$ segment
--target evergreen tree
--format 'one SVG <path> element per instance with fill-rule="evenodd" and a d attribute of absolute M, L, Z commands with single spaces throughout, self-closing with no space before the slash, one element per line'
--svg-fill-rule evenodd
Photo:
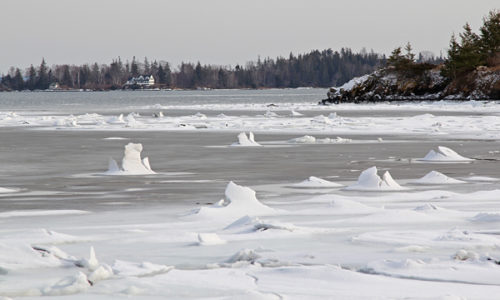
<path fill-rule="evenodd" d="M 134 55 L 131 65 L 131 72 L 130 70 L 132 77 L 138 77 L 139 75 L 139 68 L 135 58 L 135 56 Z"/>
<path fill-rule="evenodd" d="M 38 71 L 38 76 L 36 86 L 37 89 L 41 89 L 44 90 L 48 88 L 50 84 L 48 76 L 48 72 L 45 60 L 43 58 Z"/>
<path fill-rule="evenodd" d="M 19 68 L 16 68 L 14 77 L 12 79 L 12 84 L 11 82 L 12 89 L 20 91 L 24 89 L 24 81 L 23 77 Z"/>
<path fill-rule="evenodd" d="M 158 71 L 157 70 L 158 83 L 163 84 L 167 83 L 166 82 L 166 74 L 161 64 L 159 64 Z"/>
<path fill-rule="evenodd" d="M 37 77 L 35 68 L 31 65 L 28 71 L 28 73 L 27 78 L 28 76 L 27 84 L 27 88 L 31 90 L 34 90 L 36 87 Z"/>

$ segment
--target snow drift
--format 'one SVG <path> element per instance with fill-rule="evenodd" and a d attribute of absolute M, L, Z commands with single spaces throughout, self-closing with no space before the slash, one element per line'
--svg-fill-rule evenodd
<path fill-rule="evenodd" d="M 141 160 L 141 154 L 143 147 L 141 143 L 133 144 L 135 143 L 130 143 L 125 146 L 124 156 L 122 160 L 122 164 L 120 168 L 115 160 L 111 158 L 109 162 L 108 170 L 105 174 L 112 175 L 143 175 L 156 174 L 150 167 L 148 156 Z"/>

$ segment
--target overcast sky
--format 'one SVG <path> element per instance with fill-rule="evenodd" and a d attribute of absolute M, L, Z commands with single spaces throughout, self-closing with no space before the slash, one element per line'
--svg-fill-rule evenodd
<path fill-rule="evenodd" d="M 233 65 L 262 57 L 288 56 L 289 52 L 302 53 L 317 49 L 349 47 L 356 51 L 364 47 L 386 55 L 397 46 L 410 41 L 416 51 L 429 50 L 438 55 L 442 50 L 444 55 L 452 32 L 460 32 L 465 22 L 469 22 L 476 31 L 481 24 L 482 19 L 491 9 L 500 8 L 499 0 L 323 0 L 249 0 L 245 1 L 235 0 L 80 0 L 0 0 L 0 73 L 6 72 L 10 66 L 18 66 L 24 69 L 31 64 L 39 65 L 43 56 L 49 65 L 56 64 L 108 63 L 119 55 L 124 61 L 135 56 L 141 62 L 145 56 L 151 59 L 170 61 L 175 67 L 182 61 L 200 62 L 207 64 Z"/>

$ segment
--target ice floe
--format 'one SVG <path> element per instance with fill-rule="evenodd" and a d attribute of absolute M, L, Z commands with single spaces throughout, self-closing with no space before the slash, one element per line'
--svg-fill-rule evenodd
<path fill-rule="evenodd" d="M 464 157 L 458 154 L 458 153 L 451 149 L 443 146 L 438 146 L 436 150 L 432 149 L 430 150 L 424 158 L 419 159 L 417 159 L 421 161 L 438 162 L 460 162 L 471 161 L 474 159 Z"/>
<path fill-rule="evenodd" d="M 124 156 L 122 160 L 122 164 L 120 168 L 115 160 L 111 158 L 109 161 L 108 171 L 104 174 L 111 175 L 145 175 L 156 174 L 150 167 L 148 156 L 141 160 L 141 153 L 143 149 L 142 144 L 138 143 L 130 143 L 125 146 Z"/>
<path fill-rule="evenodd" d="M 435 171 L 431 171 L 423 177 L 419 179 L 411 181 L 411 183 L 416 184 L 427 184 L 431 185 L 436 184 L 436 185 L 445 184 L 458 184 L 465 183 L 464 181 L 458 180 L 447 176 L 439 172 Z"/>
<path fill-rule="evenodd" d="M 387 170 L 381 178 L 377 173 L 377 169 L 375 166 L 363 171 L 360 175 L 356 184 L 346 187 L 345 190 L 355 190 L 368 191 L 401 190 L 405 189 L 398 184 L 392 177 Z"/>
<path fill-rule="evenodd" d="M 342 137 L 331 138 L 325 137 L 327 138 L 317 138 L 313 136 L 307 135 L 304 136 L 295 138 L 288 140 L 288 143 L 299 144 L 342 144 L 351 143 L 353 139 L 341 138 Z"/>

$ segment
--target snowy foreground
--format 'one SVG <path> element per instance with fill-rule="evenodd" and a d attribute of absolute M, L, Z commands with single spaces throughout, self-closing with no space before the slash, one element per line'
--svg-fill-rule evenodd
<path fill-rule="evenodd" d="M 169 117 L 168 108 L 158 106 L 145 108 L 140 114 L 117 115 L 91 114 L 75 116 L 37 113 L 0 112 L 0 126 L 23 132 L 71 132 L 83 142 L 89 131 L 107 131 L 108 136 L 97 143 L 117 145 L 114 158 L 99 157 L 78 147 L 58 162 L 63 166 L 82 153 L 96 161 L 104 161 L 101 168 L 89 167 L 93 173 L 83 175 L 72 163 L 69 171 L 60 166 L 52 180 L 68 176 L 73 185 L 88 189 L 88 198 L 78 198 L 80 209 L 68 208 L 61 198 L 73 196 L 66 190 L 36 191 L 20 186 L 11 187 L 0 182 L 0 299 L 33 299 L 43 296 L 58 299 L 402 299 L 500 299 L 500 173 L 460 172 L 475 165 L 496 167 L 497 161 L 477 158 L 495 158 L 499 150 L 496 141 L 500 139 L 500 105 L 468 102 L 460 105 L 426 105 L 439 111 L 470 110 L 488 115 L 407 114 L 391 117 L 341 117 L 350 106 L 320 108 L 297 104 L 286 106 L 284 111 L 253 112 L 249 109 L 240 115 L 219 114 L 223 105 L 203 108 L 217 113 Z M 325 164 L 316 170 L 322 177 L 314 173 L 295 181 L 285 180 L 289 174 L 263 184 L 257 171 L 247 182 L 257 182 L 248 186 L 236 180 L 224 178 L 217 198 L 207 197 L 196 204 L 171 199 L 171 204 L 147 204 L 157 186 L 165 185 L 166 175 L 175 184 L 174 169 L 162 169 L 160 151 L 153 152 L 151 144 L 159 139 L 145 134 L 160 131 L 184 130 L 194 136 L 204 130 L 231 133 L 232 138 L 217 145 L 210 144 L 171 153 L 168 159 L 190 165 L 184 171 L 204 173 L 203 165 L 183 160 L 189 151 L 199 151 L 200 158 L 214 153 L 249 154 L 290 149 L 289 157 L 302 147 L 318 147 L 347 156 L 359 148 L 367 167 L 352 169 L 360 162 L 346 160 L 348 177 Z M 382 145 L 385 157 L 394 155 L 386 134 L 397 140 L 401 134 L 433 137 L 422 142 L 424 150 L 409 157 L 372 159 L 371 145 Z M 465 153 L 458 142 L 447 148 L 436 139 L 439 135 L 449 139 L 491 140 L 485 149 L 469 148 Z M 117 193 L 100 194 L 79 181 L 85 179 L 98 186 L 110 182 Z M 13 202 L 32 198 L 35 194 L 41 205 L 25 202 L 31 209 L 10 209 Z M 295 138 L 269 141 L 268 131 L 294 134 Z M 140 143 L 119 135 L 143 130 L 145 138 Z M 115 207 L 85 204 L 94 199 L 112 198 Z M 368 110 L 398 110 L 393 105 L 362 106 Z M 278 165 L 274 156 L 264 162 L 270 169 Z M 120 188 L 135 196 L 120 200 Z M 57 202 L 57 206 L 43 207 L 44 198 Z M 305 156 L 298 168 L 305 168 L 312 158 Z M 205 181 L 186 181 L 194 189 Z M 408 104 L 408 112 L 426 104 Z M 140 189 L 133 189 L 139 180 L 148 180 Z M 403 170 L 412 176 L 397 177 Z M 222 178 L 206 178 L 220 184 Z M 354 134 L 370 135 L 362 140 Z M 313 109 L 324 110 L 321 116 Z M 311 134 L 329 135 L 321 138 Z M 4 180 L 10 173 L 3 171 Z M 126 201 L 135 206 L 121 205 Z"/>

